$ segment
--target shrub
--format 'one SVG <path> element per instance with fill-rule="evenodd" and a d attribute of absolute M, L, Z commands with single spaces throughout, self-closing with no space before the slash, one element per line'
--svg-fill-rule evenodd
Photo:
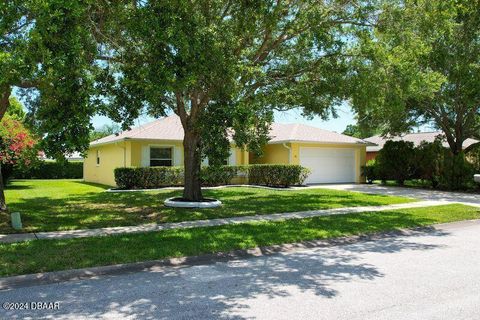
<path fill-rule="evenodd" d="M 376 159 L 378 167 L 378 176 L 383 181 L 390 180 L 394 180 L 401 185 L 403 185 L 405 180 L 412 178 L 415 168 L 414 169 L 415 153 L 414 145 L 412 142 L 400 141 L 394 141 L 390 140 L 385 143 L 383 148 L 380 151 Z"/>
<path fill-rule="evenodd" d="M 248 178 L 249 184 L 258 185 L 263 185 L 277 187 L 287 187 L 293 185 L 302 185 L 310 173 L 310 170 L 299 165 L 288 165 L 266 164 L 264 165 L 250 165 L 248 169 Z"/>
<path fill-rule="evenodd" d="M 442 145 L 440 140 L 436 140 L 433 143 L 423 142 L 415 149 L 415 153 L 414 170 L 413 178 L 425 180 L 430 181 L 433 188 L 436 188 L 439 184 L 445 149 Z"/>
<path fill-rule="evenodd" d="M 440 140 L 437 140 L 432 143 L 423 142 L 416 149 L 411 142 L 398 141 L 387 141 L 382 149 L 376 159 L 376 165 L 368 165 L 364 168 L 364 172 L 367 176 L 367 181 L 374 180 L 369 178 L 369 174 L 383 181 L 390 180 L 395 180 L 400 184 L 409 179 L 419 179 L 429 181 L 433 188 L 439 188 L 451 190 L 457 190 L 468 189 L 474 187 L 473 178 L 475 162 L 471 154 L 468 162 L 464 154 L 453 155 L 448 148 L 443 147 Z"/>
<path fill-rule="evenodd" d="M 181 186 L 183 183 L 184 172 L 183 167 L 148 167 L 144 168 L 116 168 L 114 173 L 117 186 L 122 189 L 142 189 L 157 188 L 171 186 Z"/>
<path fill-rule="evenodd" d="M 75 161 L 77 162 L 68 162 L 46 161 L 40 161 L 29 167 L 15 168 L 12 174 L 13 177 L 19 179 L 79 179 L 83 178 L 83 162 Z"/>
<path fill-rule="evenodd" d="M 6 114 L 0 122 L 0 170 L 2 170 L 2 180 L 5 185 L 11 176 L 15 167 L 23 168 L 25 167 L 29 167 L 36 158 L 36 151 L 34 147 L 36 142 L 32 135 L 22 122 L 17 119 L 13 116 Z"/>
<path fill-rule="evenodd" d="M 231 166 L 225 165 L 223 166 L 210 166 L 202 167 L 201 173 L 201 177 L 202 185 L 209 186 L 227 185 L 231 183 L 233 179 L 237 176 L 240 170 L 243 170 L 238 166 Z"/>
<path fill-rule="evenodd" d="M 378 169 L 377 162 L 374 160 L 369 160 L 363 168 L 363 175 L 365 176 L 368 183 L 372 185 L 373 181 L 379 179 L 378 176 Z"/>
<path fill-rule="evenodd" d="M 309 170 L 299 165 L 251 165 L 247 166 L 211 166 L 203 167 L 201 171 L 201 177 L 202 185 L 209 186 L 225 185 L 230 184 L 237 175 L 242 172 L 246 173 L 250 184 L 263 185 L 279 187 L 285 187 L 302 184 L 309 174 Z M 116 184 L 121 189 L 145 189 L 158 188 L 170 186 L 183 186 L 184 172 L 183 167 L 147 167 L 145 168 L 116 168 L 114 172 Z"/>
<path fill-rule="evenodd" d="M 443 166 L 441 170 L 440 177 L 440 187 L 446 189 L 453 190 L 457 190 L 468 189 L 474 187 L 473 178 L 474 171 L 473 166 L 466 160 L 464 152 L 456 155 L 451 153 L 449 149 L 445 149 Z"/>
<path fill-rule="evenodd" d="M 467 159 L 469 163 L 471 163 L 476 173 L 480 174 L 480 146 L 476 146 L 466 154 L 466 159 Z"/>

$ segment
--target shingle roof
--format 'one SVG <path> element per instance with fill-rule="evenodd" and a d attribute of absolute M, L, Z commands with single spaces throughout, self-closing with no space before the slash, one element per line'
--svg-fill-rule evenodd
<path fill-rule="evenodd" d="M 366 144 L 366 142 L 360 139 L 330 131 L 307 125 L 295 123 L 296 124 L 287 124 L 273 123 L 271 128 L 270 135 L 271 139 L 268 143 L 278 143 L 294 141 L 301 142 L 335 143 L 356 144 Z"/>
<path fill-rule="evenodd" d="M 159 140 L 182 141 L 184 136 L 184 132 L 180 121 L 179 116 L 173 115 L 171 116 L 162 118 L 135 128 L 122 132 L 116 135 L 110 135 L 94 141 L 90 144 L 93 146 L 96 145 L 105 144 L 126 139 L 144 139 Z"/>
<path fill-rule="evenodd" d="M 330 131 L 307 125 L 301 124 L 287 124 L 273 123 L 270 133 L 271 140 L 268 143 L 280 143 L 293 141 L 304 142 L 352 144 L 369 144 L 366 141 Z M 127 139 L 142 139 L 159 140 L 182 141 L 184 136 L 184 132 L 179 117 L 175 115 L 166 117 L 121 133 L 117 135 L 111 135 L 94 141 L 90 144 L 92 146 L 110 143 Z"/>
<path fill-rule="evenodd" d="M 382 137 L 378 135 L 363 139 L 378 146 L 367 146 L 367 152 L 373 152 L 380 151 L 384 145 L 387 140 L 400 141 L 400 140 L 413 142 L 415 146 L 419 146 L 422 141 L 429 142 L 433 142 L 439 136 L 443 139 L 442 143 L 444 147 L 449 147 L 448 143 L 447 143 L 443 133 L 441 131 L 429 132 L 411 133 L 401 136 L 389 137 Z M 463 147 L 466 148 L 472 144 L 473 144 L 479 141 L 470 138 L 464 141 Z"/>

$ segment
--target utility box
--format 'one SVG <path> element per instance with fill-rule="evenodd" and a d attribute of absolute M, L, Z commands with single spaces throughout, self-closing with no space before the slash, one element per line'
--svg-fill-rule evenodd
<path fill-rule="evenodd" d="M 11 221 L 13 229 L 17 230 L 21 230 L 22 229 L 22 225 L 20 213 L 18 212 L 15 212 L 11 213 Z"/>
<path fill-rule="evenodd" d="M 480 183 L 480 174 L 475 174 L 474 176 L 474 180 L 476 183 Z"/>

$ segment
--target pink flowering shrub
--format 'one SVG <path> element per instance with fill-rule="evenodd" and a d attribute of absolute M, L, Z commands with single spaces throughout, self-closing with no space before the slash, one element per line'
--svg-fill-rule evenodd
<path fill-rule="evenodd" d="M 0 162 L 2 165 L 11 165 L 28 166 L 36 157 L 35 144 L 37 143 L 23 123 L 7 115 L 6 114 L 0 123 Z"/>

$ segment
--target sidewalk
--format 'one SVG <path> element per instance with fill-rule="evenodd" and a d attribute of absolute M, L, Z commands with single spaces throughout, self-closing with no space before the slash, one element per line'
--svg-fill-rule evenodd
<path fill-rule="evenodd" d="M 275 221 L 287 219 L 298 219 L 322 216 L 343 214 L 367 212 L 374 212 L 399 209 L 405 209 L 425 207 L 444 205 L 454 203 L 445 201 L 421 201 L 411 203 L 377 206 L 350 207 L 331 209 L 308 211 L 283 213 L 249 216 L 225 218 L 205 220 L 187 221 L 175 223 L 155 224 L 147 224 L 135 226 L 119 227 L 113 227 L 92 229 L 46 232 L 15 234 L 8 234 L 0 235 L 0 243 L 11 243 L 39 239 L 64 239 L 114 235 L 147 232 L 153 232 L 165 230 L 216 226 L 261 221 Z"/>

